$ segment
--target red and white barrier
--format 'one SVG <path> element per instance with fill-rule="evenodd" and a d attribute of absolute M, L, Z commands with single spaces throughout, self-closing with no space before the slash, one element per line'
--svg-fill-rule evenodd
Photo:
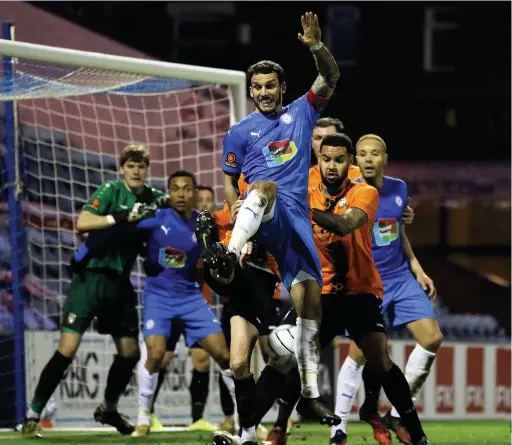
<path fill-rule="evenodd" d="M 484 343 L 447 343 L 440 348 L 430 374 L 416 400 L 417 409 L 422 419 L 465 419 L 476 418 L 494 419 L 509 418 L 511 414 L 511 345 Z M 390 350 L 393 360 L 403 370 L 409 356 L 415 345 L 412 341 L 391 341 Z M 336 376 L 348 352 L 348 341 L 342 340 L 340 344 L 334 348 L 334 375 Z M 352 412 L 357 413 L 360 405 L 364 399 L 364 391 L 362 387 L 356 396 Z M 382 392 L 380 403 L 380 410 L 385 413 L 390 407 L 389 401 Z"/>

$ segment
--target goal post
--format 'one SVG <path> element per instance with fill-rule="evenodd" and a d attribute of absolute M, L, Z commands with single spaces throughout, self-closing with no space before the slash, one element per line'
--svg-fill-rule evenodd
<path fill-rule="evenodd" d="M 43 45 L 5 40 L 5 38 L 0 40 L 0 55 L 50 63 L 135 74 L 154 77 L 173 78 L 206 83 L 227 85 L 232 87 L 235 115 L 237 121 L 246 115 L 247 100 L 246 95 L 246 72 L 166 62 L 105 54 L 62 48 L 52 47 Z M 23 98 L 25 93 L 19 95 L 1 91 L 0 100 L 9 100 Z M 29 88 L 26 98 L 31 98 L 31 93 Z"/>
<path fill-rule="evenodd" d="M 156 188 L 165 189 L 167 176 L 178 168 L 195 172 L 199 183 L 213 186 L 219 202 L 222 198 L 222 138 L 231 125 L 246 115 L 246 74 L 242 72 L 96 53 L 21 42 L 9 41 L 11 24 L 3 24 L 0 46 L 3 63 L 0 78 L 0 114 L 3 118 L 3 139 L 0 143 L 0 211 L 4 224 L 0 224 L 0 245 L 8 244 L 9 256 L 0 255 L 0 304 L 13 304 L 12 324 L 0 320 L 0 366 L 9 372 L 0 374 L 0 397 L 3 406 L 0 410 L 0 426 L 23 420 L 25 402 L 33 395 L 39 374 L 58 344 L 58 330 L 61 312 L 71 279 L 69 265 L 70 257 L 83 239 L 74 232 L 74 222 L 85 201 L 100 184 L 119 175 L 117 161 L 122 148 L 130 143 L 143 143 L 148 146 L 151 158 L 149 182 Z M 57 405 L 57 423 L 65 427 L 92 426 L 92 410 L 102 399 L 108 371 L 114 352 L 112 341 L 88 331 L 75 360 L 55 394 Z M 157 409 L 166 423 L 186 423 L 189 416 L 188 374 L 191 367 L 189 358 L 178 358 L 163 389 Z M 206 414 L 218 420 L 221 414 L 214 366 L 212 366 L 210 393 Z M 120 411 L 136 416 L 135 379 L 120 402 Z M 138 290 L 143 289 L 144 279 L 141 264 L 137 263 L 130 278 Z M 6 423 L 7 410 L 11 416 Z"/>

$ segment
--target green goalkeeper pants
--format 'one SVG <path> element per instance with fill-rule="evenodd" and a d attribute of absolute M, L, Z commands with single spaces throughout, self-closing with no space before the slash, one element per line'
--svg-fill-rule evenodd
<path fill-rule="evenodd" d="M 115 338 L 130 337 L 138 338 L 139 326 L 137 310 L 137 298 L 129 277 L 123 276 L 112 270 L 104 269 L 87 269 L 82 273 L 73 275 L 68 295 L 63 310 L 61 322 L 61 331 L 83 334 L 90 325 L 95 316 L 98 321 L 98 332 L 102 334 L 110 334 Z"/>

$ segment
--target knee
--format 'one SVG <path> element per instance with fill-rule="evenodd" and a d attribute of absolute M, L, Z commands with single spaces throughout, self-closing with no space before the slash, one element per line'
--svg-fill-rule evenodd
<path fill-rule="evenodd" d="M 166 352 L 166 351 L 165 347 L 162 347 L 158 345 L 153 345 L 149 346 L 148 344 L 147 359 L 147 361 L 152 364 L 156 367 L 160 367 L 160 366 L 164 359 Z"/>
<path fill-rule="evenodd" d="M 274 200 L 277 195 L 277 184 L 273 181 L 267 181 L 261 180 L 253 183 L 249 188 L 248 193 L 255 190 L 268 201 Z"/>
<path fill-rule="evenodd" d="M 125 348 L 119 352 L 119 356 L 120 355 L 126 358 L 130 358 L 136 360 L 140 360 L 140 350 L 137 344 L 135 342 L 135 345 Z"/>
<path fill-rule="evenodd" d="M 210 357 L 206 354 L 205 354 L 195 358 L 194 363 L 194 368 L 196 371 L 203 372 L 208 372 L 210 368 Z"/>
<path fill-rule="evenodd" d="M 241 379 L 246 377 L 250 375 L 249 362 L 243 357 L 231 357 L 229 362 L 231 371 L 234 377 L 234 378 Z"/>
<path fill-rule="evenodd" d="M 443 341 L 443 336 L 440 330 L 437 330 L 430 333 L 423 338 L 418 340 L 418 344 L 423 348 L 429 352 L 436 353 Z"/>

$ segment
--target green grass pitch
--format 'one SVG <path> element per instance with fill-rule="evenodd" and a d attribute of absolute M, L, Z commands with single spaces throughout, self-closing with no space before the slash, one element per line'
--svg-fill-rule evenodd
<path fill-rule="evenodd" d="M 0 445 L 21 445 L 38 443 L 44 445 L 121 444 L 125 445 L 138 444 L 163 445 L 212 445 L 212 435 L 207 433 L 172 432 L 154 433 L 145 438 L 135 438 L 122 436 L 114 432 L 60 432 L 45 432 L 43 439 L 21 439 L 20 433 L 10 432 L 0 432 Z M 467 421 L 447 422 L 433 421 L 424 423 L 424 428 L 433 445 L 509 445 L 511 441 L 510 423 L 506 421 Z M 309 424 L 296 425 L 288 441 L 288 445 L 329 445 L 329 430 L 319 425 Z M 374 440 L 370 429 L 367 425 L 359 423 L 349 423 L 349 445 L 366 445 L 377 444 Z M 398 441 L 394 436 L 393 443 L 398 445 Z"/>

